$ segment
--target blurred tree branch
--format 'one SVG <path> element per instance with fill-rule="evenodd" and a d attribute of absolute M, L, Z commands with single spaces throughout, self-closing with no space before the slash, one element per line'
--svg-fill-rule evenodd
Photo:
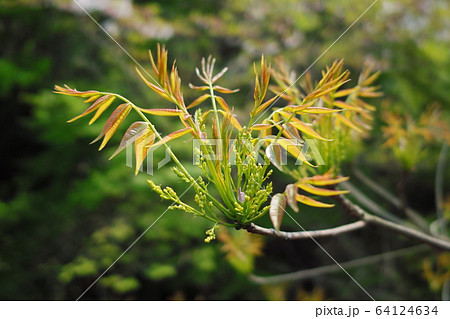
<path fill-rule="evenodd" d="M 341 268 L 348 269 L 358 267 L 392 259 L 410 254 L 415 254 L 429 249 L 424 245 L 419 245 L 392 251 L 378 254 L 349 261 L 338 264 L 334 264 L 310 269 L 300 270 L 295 272 L 269 276 L 258 276 L 253 274 L 249 275 L 249 279 L 256 284 L 275 284 L 297 280 L 308 279 L 340 271 L 343 269 Z"/>
<path fill-rule="evenodd" d="M 339 195 L 340 196 L 335 196 L 336 201 L 341 205 L 348 214 L 354 217 L 366 222 L 366 223 L 385 228 L 410 238 L 418 240 L 431 246 L 439 249 L 444 250 L 450 251 L 450 241 L 443 239 L 434 237 L 417 230 L 383 219 L 377 216 L 371 214 L 366 211 L 343 196 Z"/>
<path fill-rule="evenodd" d="M 419 213 L 409 207 L 404 207 L 401 200 L 388 191 L 382 186 L 374 181 L 364 174 L 358 169 L 354 167 L 353 171 L 356 177 L 368 187 L 373 191 L 382 197 L 394 206 L 399 209 L 404 209 L 405 214 L 419 227 L 424 231 L 429 232 L 429 228 L 427 223 L 423 217 L 421 217 Z"/>

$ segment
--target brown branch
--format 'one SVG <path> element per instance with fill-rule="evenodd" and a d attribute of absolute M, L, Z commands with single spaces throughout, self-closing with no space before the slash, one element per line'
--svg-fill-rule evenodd
<path fill-rule="evenodd" d="M 439 249 L 444 250 L 450 251 L 450 241 L 434 237 L 417 230 L 383 219 L 377 216 L 371 214 L 367 212 L 341 195 L 334 197 L 337 201 L 350 215 L 367 223 L 373 225 L 382 227 L 403 235 L 410 238 L 418 240 L 431 246 Z"/>
<path fill-rule="evenodd" d="M 356 230 L 362 228 L 366 226 L 366 222 L 362 220 L 356 222 L 332 228 L 320 230 L 301 231 L 295 232 L 291 232 L 277 231 L 272 228 L 270 229 L 259 226 L 252 223 L 246 228 L 248 232 L 256 234 L 284 239 L 288 240 L 292 240 L 314 238 L 318 238 L 322 237 L 333 236 L 345 233 Z"/>
<path fill-rule="evenodd" d="M 342 271 L 342 268 L 347 269 L 358 267 L 392 259 L 409 254 L 422 252 L 427 249 L 427 246 L 423 245 L 416 246 L 378 254 L 349 261 L 338 264 L 334 264 L 310 269 L 301 270 L 294 272 L 269 276 L 259 276 L 252 274 L 249 275 L 249 279 L 256 284 L 275 284 L 297 280 L 301 280 L 313 278 L 335 272 Z"/>

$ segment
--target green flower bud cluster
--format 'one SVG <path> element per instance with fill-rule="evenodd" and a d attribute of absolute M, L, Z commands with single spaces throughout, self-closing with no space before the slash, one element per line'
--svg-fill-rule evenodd
<path fill-rule="evenodd" d="M 216 224 L 210 229 L 206 230 L 206 235 L 209 235 L 204 239 L 205 243 L 208 243 L 215 239 L 216 239 L 215 230 L 219 228 L 220 227 Z"/>

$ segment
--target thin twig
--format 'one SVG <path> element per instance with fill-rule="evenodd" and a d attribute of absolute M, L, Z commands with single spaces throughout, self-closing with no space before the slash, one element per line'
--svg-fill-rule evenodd
<path fill-rule="evenodd" d="M 401 201 L 394 195 L 391 192 L 387 191 L 384 187 L 377 183 L 372 179 L 370 178 L 357 168 L 355 167 L 354 166 L 353 171 L 354 175 L 362 182 L 373 191 L 382 197 L 393 205 L 398 208 L 401 207 Z"/>
<path fill-rule="evenodd" d="M 330 265 L 283 274 L 270 276 L 258 276 L 253 274 L 249 275 L 249 279 L 256 284 L 276 284 L 286 282 L 308 279 L 340 271 L 341 269 L 337 264 Z M 392 259 L 410 254 L 415 254 L 426 250 L 428 246 L 422 245 L 416 246 L 378 254 L 349 261 L 340 263 L 340 265 L 346 269 L 358 267 Z"/>
<path fill-rule="evenodd" d="M 289 240 L 293 240 L 314 238 L 318 238 L 338 235 L 360 229 L 366 226 L 366 222 L 361 220 L 356 222 L 332 228 L 320 230 L 301 231 L 295 232 L 276 231 L 276 230 L 272 228 L 270 229 L 259 226 L 252 223 L 247 227 L 247 231 L 251 233 L 257 234 Z"/>
<path fill-rule="evenodd" d="M 373 191 L 382 197 L 394 206 L 399 209 L 403 209 L 408 217 L 419 227 L 424 231 L 429 232 L 429 228 L 428 224 L 423 217 L 414 210 L 409 207 L 403 205 L 400 199 L 388 191 L 382 186 L 374 181 L 364 174 L 358 169 L 354 167 L 353 171 L 355 176 L 368 187 Z"/>
<path fill-rule="evenodd" d="M 340 185 L 343 188 L 350 191 L 352 196 L 362 205 L 373 213 L 387 219 L 400 223 L 404 224 L 403 220 L 389 212 L 380 206 L 368 197 L 350 182 L 346 181 L 347 182 L 341 182 Z"/>
<path fill-rule="evenodd" d="M 351 215 L 370 224 L 382 227 L 403 235 L 410 238 L 418 240 L 431 246 L 443 250 L 450 251 L 450 241 L 434 237 L 409 227 L 392 222 L 371 214 L 364 210 L 341 195 L 337 196 L 334 197 L 340 205 Z"/>

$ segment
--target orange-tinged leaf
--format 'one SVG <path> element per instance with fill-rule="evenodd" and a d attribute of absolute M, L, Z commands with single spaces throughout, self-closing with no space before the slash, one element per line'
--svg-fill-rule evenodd
<path fill-rule="evenodd" d="M 223 98 L 219 96 L 215 96 L 215 98 L 218 103 L 226 112 L 231 114 L 231 111 L 227 103 Z"/>
<path fill-rule="evenodd" d="M 298 213 L 299 211 L 297 203 L 298 187 L 296 184 L 288 184 L 285 189 L 285 194 L 287 201 L 287 202 L 292 209 L 296 212 Z"/>
<path fill-rule="evenodd" d="M 209 87 L 207 86 L 196 86 L 190 83 L 189 82 L 189 86 L 191 89 L 200 91 L 209 90 Z"/>
<path fill-rule="evenodd" d="M 228 113 L 224 112 L 226 111 L 219 110 L 217 111 L 225 116 L 231 115 L 230 118 L 230 122 L 238 131 L 242 130 L 242 126 L 241 125 L 234 114 Z"/>
<path fill-rule="evenodd" d="M 95 122 L 108 107 L 112 104 L 115 99 L 115 96 L 109 95 L 107 95 L 103 97 L 98 99 L 96 102 L 97 103 L 101 98 L 102 100 L 99 104 L 98 102 L 98 107 L 95 114 L 89 122 L 89 126 L 90 125 Z"/>
<path fill-rule="evenodd" d="M 66 87 L 62 87 L 55 84 L 54 89 L 54 93 L 66 95 L 81 97 L 91 97 L 95 95 L 100 95 L 100 92 L 92 90 L 86 91 L 79 91 L 75 89 L 73 89 L 66 85 L 63 85 Z"/>
<path fill-rule="evenodd" d="M 360 132 L 360 134 L 363 130 L 352 122 L 347 118 L 346 117 L 341 115 L 342 114 L 335 114 L 335 115 L 342 123 L 358 132 Z"/>
<path fill-rule="evenodd" d="M 278 144 L 297 159 L 298 160 L 305 163 L 310 166 L 315 167 L 313 164 L 309 163 L 299 147 L 300 146 L 301 146 L 297 141 L 293 141 L 288 139 L 281 138 L 277 140 L 273 139 L 273 142 Z"/>
<path fill-rule="evenodd" d="M 78 119 L 91 113 L 100 107 L 110 96 L 111 95 L 106 95 L 104 96 L 99 98 L 88 108 L 81 114 L 73 118 L 66 122 L 70 123 Z"/>
<path fill-rule="evenodd" d="M 304 101 L 306 101 L 319 98 L 320 97 L 330 93 L 334 91 L 344 84 L 345 83 L 349 81 L 350 80 L 347 80 L 343 81 L 337 82 L 337 84 L 325 89 L 323 88 L 313 92 L 304 98 Z"/>
<path fill-rule="evenodd" d="M 194 129 L 189 127 L 190 128 L 184 128 L 173 132 L 167 135 L 159 141 L 152 146 L 152 147 L 156 147 L 158 146 L 166 143 L 182 136 L 193 131 L 194 131 Z"/>
<path fill-rule="evenodd" d="M 123 104 L 119 105 L 111 115 L 107 121 L 101 133 L 95 140 L 91 142 L 91 144 L 96 142 L 104 136 L 105 136 L 98 150 L 102 150 L 107 143 L 111 138 L 117 130 L 120 125 L 129 113 L 132 107 L 128 102 Z"/>
<path fill-rule="evenodd" d="M 322 186 L 333 185 L 349 180 L 349 177 L 337 177 L 339 178 L 331 179 L 316 179 L 312 178 L 307 180 L 308 183 L 317 186 Z"/>
<path fill-rule="evenodd" d="M 379 76 L 381 73 L 381 71 L 378 71 L 374 73 L 362 82 L 363 87 L 364 86 L 368 86 L 372 84 Z M 369 71 L 368 73 L 370 73 L 370 68 Z"/>
<path fill-rule="evenodd" d="M 333 204 L 329 204 L 318 201 L 315 200 L 303 195 L 297 194 L 296 199 L 297 201 L 309 206 L 316 207 L 328 208 L 336 206 Z"/>
<path fill-rule="evenodd" d="M 312 102 L 307 103 L 302 105 L 289 105 L 280 110 L 281 111 L 285 111 L 298 114 L 302 113 L 306 108 L 311 107 L 314 103 Z"/>
<path fill-rule="evenodd" d="M 283 127 L 284 128 L 283 135 L 291 139 L 295 139 L 299 141 L 303 142 L 303 140 L 300 135 L 298 131 L 291 123 L 286 123 L 288 124 L 283 124 L 282 128 Z"/>
<path fill-rule="evenodd" d="M 345 190 L 341 191 L 337 190 L 324 189 L 312 186 L 304 182 L 301 182 L 297 183 L 298 187 L 305 191 L 315 195 L 324 196 L 335 196 L 337 195 L 349 193 L 350 192 Z"/>
<path fill-rule="evenodd" d="M 340 90 L 334 94 L 334 96 L 335 98 L 340 97 L 347 96 L 359 90 L 358 89 L 357 87 L 355 88 Z"/>
<path fill-rule="evenodd" d="M 300 131 L 308 135 L 316 138 L 321 140 L 328 141 L 332 141 L 332 140 L 324 138 L 321 136 L 316 132 L 309 126 L 303 122 L 298 120 L 294 121 L 292 121 L 288 124 L 290 124 Z"/>
<path fill-rule="evenodd" d="M 172 98 L 168 95 L 164 89 L 160 87 L 153 84 L 146 79 L 142 74 L 137 67 L 135 68 L 138 74 L 147 86 L 157 93 L 162 97 L 169 101 L 173 102 Z"/>
<path fill-rule="evenodd" d="M 135 142 L 137 138 L 146 132 L 146 131 L 149 127 L 148 123 L 140 121 L 132 124 L 130 126 L 125 133 L 122 139 L 118 148 L 114 153 L 109 159 L 111 159 L 114 157 L 123 150 L 134 142 Z"/>
<path fill-rule="evenodd" d="M 343 101 L 337 100 L 336 99 L 333 103 L 333 105 L 343 109 L 358 111 L 361 111 L 362 109 L 360 107 L 352 105 Z"/>
<path fill-rule="evenodd" d="M 278 144 L 271 144 L 269 145 L 268 145 L 265 151 L 266 155 L 274 166 L 281 171 L 282 171 L 282 164 L 283 166 L 282 159 L 282 155 L 281 146 Z"/>
<path fill-rule="evenodd" d="M 227 94 L 231 93 L 235 93 L 239 91 L 239 89 L 235 89 L 233 90 L 219 86 L 215 85 L 214 87 L 213 85 L 213 89 L 218 92 Z"/>
<path fill-rule="evenodd" d="M 192 108 L 200 104 L 210 97 L 210 95 L 209 94 L 205 94 L 201 96 L 196 99 L 191 103 L 187 106 L 187 110 L 188 109 Z"/>
<path fill-rule="evenodd" d="M 379 97 L 383 96 L 383 93 L 381 92 L 375 92 L 368 89 L 364 89 L 366 90 L 361 90 L 358 95 L 362 97 Z"/>
<path fill-rule="evenodd" d="M 256 124 L 251 127 L 252 130 L 266 130 L 271 128 L 275 126 L 272 124 Z"/>
<path fill-rule="evenodd" d="M 337 109 L 332 109 L 321 107 L 310 107 L 303 110 L 302 109 L 302 113 L 321 114 L 326 114 L 340 112 L 343 110 Z"/>
<path fill-rule="evenodd" d="M 353 102 L 359 106 L 361 106 L 363 108 L 367 109 L 371 111 L 375 111 L 376 109 L 376 107 L 365 102 L 360 99 L 354 99 L 354 101 Z"/>
<path fill-rule="evenodd" d="M 144 131 L 143 134 L 141 134 L 136 138 L 135 143 L 135 151 L 136 163 L 135 174 L 136 176 L 142 164 L 150 149 L 150 146 L 154 143 L 155 137 L 156 137 L 154 133 L 150 128 L 151 127 L 147 127 Z"/>
<path fill-rule="evenodd" d="M 283 219 L 286 205 L 286 197 L 282 194 L 276 194 L 272 197 L 269 211 L 269 215 L 275 230 L 279 231 L 281 226 L 282 220 Z"/>
<path fill-rule="evenodd" d="M 99 94 L 96 95 L 94 95 L 88 98 L 83 102 L 88 103 L 90 103 L 96 100 L 100 97 L 102 96 Z"/>
<path fill-rule="evenodd" d="M 266 109 L 266 108 L 271 106 L 279 97 L 279 95 L 277 95 L 275 96 L 263 103 L 259 106 L 258 107 L 255 112 L 255 115 L 258 114 Z"/>
<path fill-rule="evenodd" d="M 183 114 L 183 111 L 176 109 L 146 109 L 138 108 L 143 112 L 149 114 L 163 116 L 178 116 Z"/>

